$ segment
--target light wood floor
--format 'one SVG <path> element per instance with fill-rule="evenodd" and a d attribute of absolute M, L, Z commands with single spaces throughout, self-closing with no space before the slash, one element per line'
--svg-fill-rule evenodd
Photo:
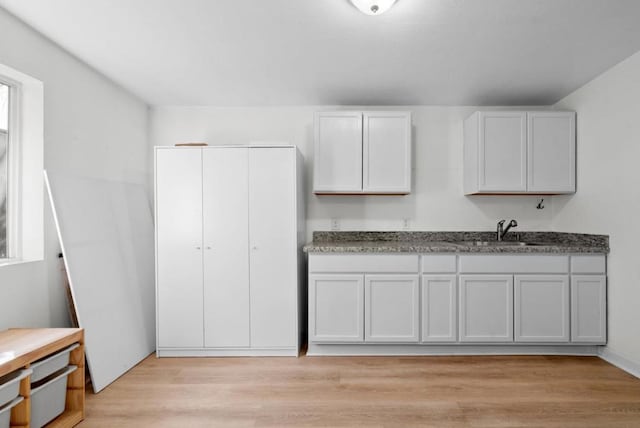
<path fill-rule="evenodd" d="M 595 357 L 319 357 L 283 358 L 243 358 L 157 359 L 152 355 L 98 395 L 87 392 L 86 419 L 79 427 L 344 427 L 349 426 L 390 427 L 640 427 L 640 380 Z"/>

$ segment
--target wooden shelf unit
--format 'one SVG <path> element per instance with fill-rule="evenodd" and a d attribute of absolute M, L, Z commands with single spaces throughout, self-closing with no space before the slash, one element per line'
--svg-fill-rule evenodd
<path fill-rule="evenodd" d="M 0 356 L 6 355 L 0 358 L 0 377 L 19 369 L 29 368 L 32 363 L 76 343 L 81 345 L 71 352 L 69 364 L 75 365 L 79 368 L 69 375 L 67 385 L 65 411 L 59 416 L 47 425 L 47 427 L 65 428 L 75 426 L 84 419 L 85 385 L 84 330 L 76 328 L 49 328 L 45 329 L 11 329 L 0 332 Z M 20 394 L 24 397 L 23 401 L 11 410 L 11 428 L 30 428 L 31 406 L 31 383 L 29 375 L 20 382 Z"/>

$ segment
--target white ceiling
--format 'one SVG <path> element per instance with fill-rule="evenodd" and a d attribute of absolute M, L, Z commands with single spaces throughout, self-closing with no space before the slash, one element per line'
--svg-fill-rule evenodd
<path fill-rule="evenodd" d="M 328 104 L 371 105 L 416 104 L 439 105 L 545 105 L 553 103 L 640 49 L 640 0 L 401 0 L 385 15 L 372 17 L 363 15 L 345 0 L 0 0 L 0 5 L 152 105 L 215 105 L 219 106 Z"/>

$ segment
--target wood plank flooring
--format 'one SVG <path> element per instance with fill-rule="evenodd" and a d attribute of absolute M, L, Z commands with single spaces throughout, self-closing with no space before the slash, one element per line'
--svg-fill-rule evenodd
<path fill-rule="evenodd" d="M 246 358 L 156 358 L 151 356 L 96 396 L 87 392 L 86 419 L 79 427 L 438 427 L 640 427 L 640 380 L 595 357 L 499 356 L 471 357 L 356 357 Z"/>

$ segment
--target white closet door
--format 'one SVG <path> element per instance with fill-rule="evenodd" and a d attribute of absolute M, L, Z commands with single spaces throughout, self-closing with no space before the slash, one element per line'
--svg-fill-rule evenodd
<path fill-rule="evenodd" d="M 203 333 L 202 282 L 203 278 L 202 255 L 202 149 L 167 149 L 157 150 L 156 159 L 157 294 L 158 312 L 158 346 L 164 348 L 203 347 Z"/>
<path fill-rule="evenodd" d="M 249 225 L 250 247 L 250 269 L 251 343 L 252 347 L 297 347 L 297 323 L 296 312 L 297 292 L 296 288 L 297 250 L 296 245 L 295 148 L 250 148 L 249 153 Z"/>
<path fill-rule="evenodd" d="M 248 347 L 250 343 L 249 298 L 248 211 L 248 148 L 205 148 L 203 152 L 203 193 L 204 295 L 204 347 Z"/>

